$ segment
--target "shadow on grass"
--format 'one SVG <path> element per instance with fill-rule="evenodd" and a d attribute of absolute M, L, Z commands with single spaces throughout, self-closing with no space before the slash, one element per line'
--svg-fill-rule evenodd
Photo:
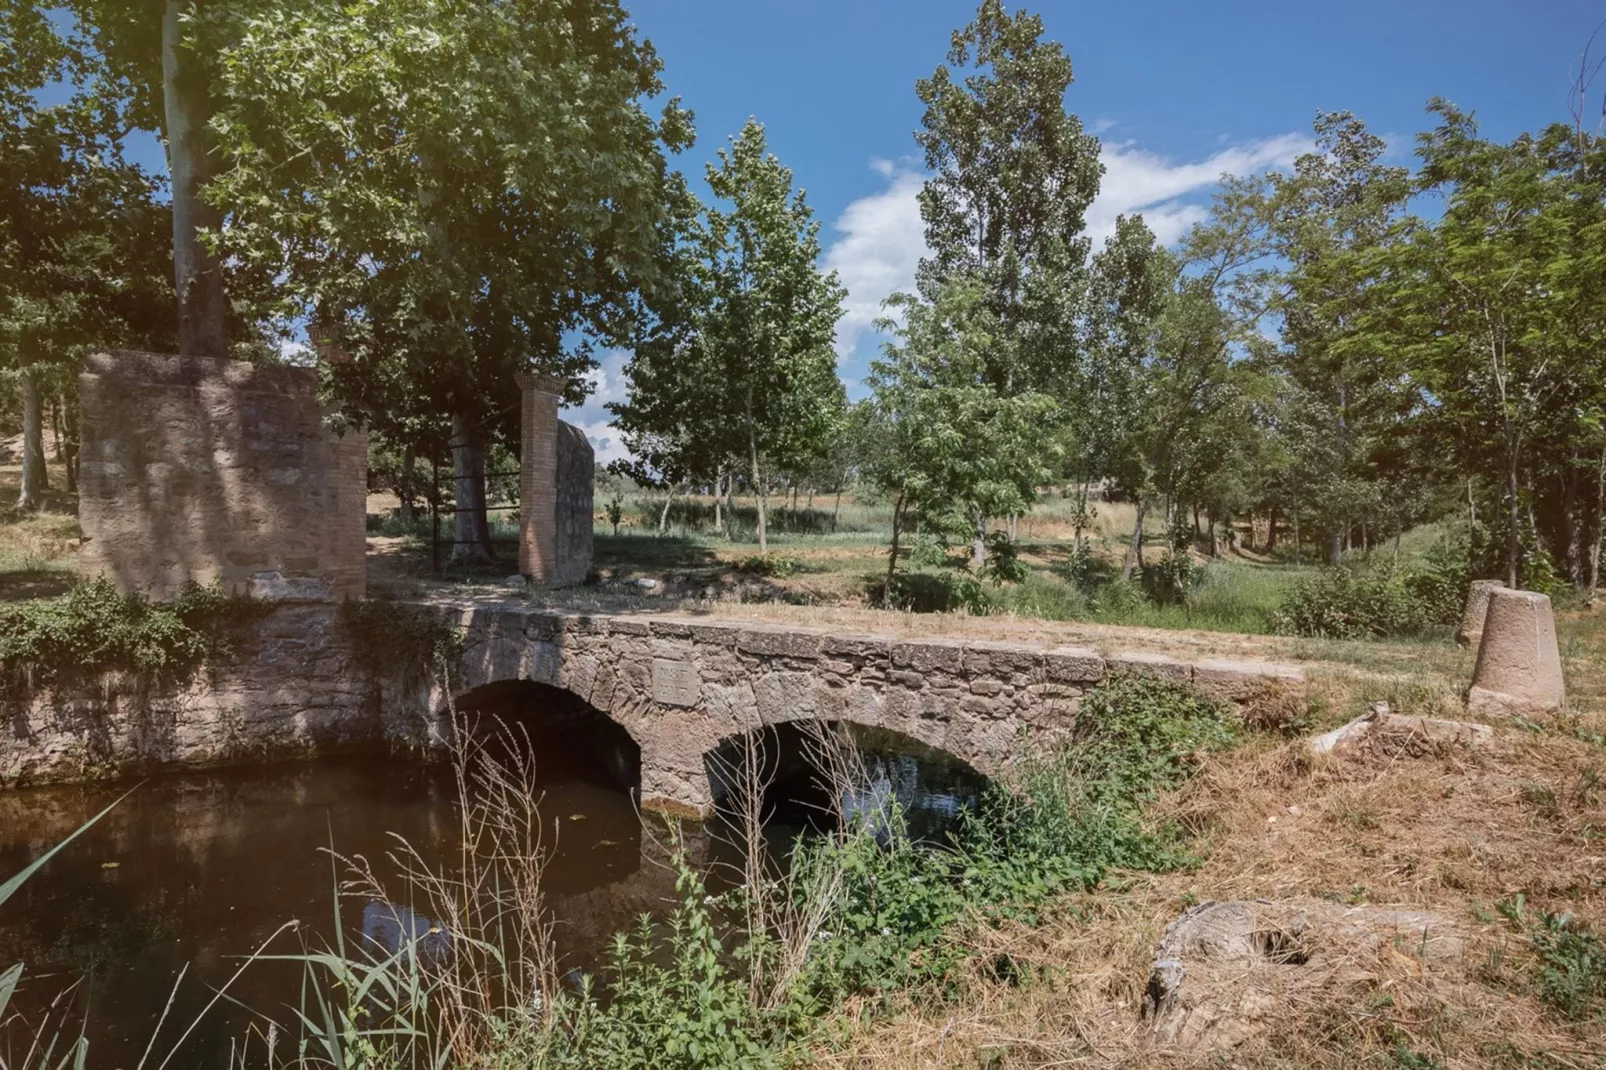
<path fill-rule="evenodd" d="M 0 569 L 0 602 L 20 602 L 34 599 L 54 597 L 65 593 L 76 581 L 76 573 L 69 569 L 24 566 L 12 569 Z"/>
<path fill-rule="evenodd" d="M 633 535 L 605 535 L 600 533 L 594 536 L 594 564 L 598 569 L 608 568 L 623 576 L 638 571 L 646 572 L 714 570 L 721 567 L 716 553 L 696 540 L 683 536 Z"/>

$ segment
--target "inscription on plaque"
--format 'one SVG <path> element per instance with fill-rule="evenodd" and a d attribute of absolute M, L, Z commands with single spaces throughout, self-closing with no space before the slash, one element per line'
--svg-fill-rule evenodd
<path fill-rule="evenodd" d="M 700 683 L 696 669 L 690 662 L 654 657 L 652 686 L 654 699 L 661 704 L 685 707 L 696 706 L 700 696 Z"/>

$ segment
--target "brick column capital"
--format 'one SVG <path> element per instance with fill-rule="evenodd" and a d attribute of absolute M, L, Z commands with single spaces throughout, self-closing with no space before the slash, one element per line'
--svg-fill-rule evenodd
<path fill-rule="evenodd" d="M 564 380 L 558 377 L 539 373 L 522 373 L 515 376 L 515 380 L 521 391 L 527 394 L 542 394 L 562 398 L 567 385 Z"/>

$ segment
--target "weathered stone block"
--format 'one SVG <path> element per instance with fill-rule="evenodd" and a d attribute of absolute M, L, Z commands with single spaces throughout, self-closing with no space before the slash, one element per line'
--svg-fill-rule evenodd
<path fill-rule="evenodd" d="M 108 576 L 124 590 L 146 590 L 158 599 L 170 597 L 187 581 L 213 582 L 266 599 L 328 601 L 364 596 L 366 565 L 366 441 L 360 432 L 336 435 L 326 430 L 313 369 L 254 365 L 222 360 L 119 351 L 86 356 L 79 379 L 83 461 L 80 466 L 81 572 Z"/>
<path fill-rule="evenodd" d="M 768 657 L 783 657 L 804 660 L 818 659 L 821 652 L 821 635 L 814 633 L 776 627 L 751 627 L 740 630 L 736 637 L 736 649 L 742 652 Z"/>
<path fill-rule="evenodd" d="M 954 675 L 963 674 L 967 644 L 961 641 L 938 639 L 902 641 L 893 645 L 890 652 L 892 664 L 897 667 L 911 669 L 920 673 L 943 672 Z"/>
<path fill-rule="evenodd" d="M 1268 687 L 1302 688 L 1305 680 L 1303 670 L 1293 666 L 1252 660 L 1211 659 L 1193 663 L 1193 680 L 1196 685 L 1219 698 L 1236 701 L 1250 698 Z"/>
<path fill-rule="evenodd" d="M 1504 581 L 1486 579 L 1472 581 L 1466 600 L 1462 619 L 1456 635 L 1457 644 L 1474 648 L 1479 645 L 1487 612 L 1491 591 L 1505 587 Z"/>
<path fill-rule="evenodd" d="M 652 688 L 654 700 L 667 706 L 691 707 L 697 704 L 701 696 L 701 681 L 694 664 L 686 660 L 674 660 L 663 657 L 654 657 L 652 665 Z"/>
<path fill-rule="evenodd" d="M 1106 660 L 1107 671 L 1141 675 L 1161 676 L 1186 681 L 1192 679 L 1192 667 L 1187 663 L 1163 654 L 1138 651 L 1126 651 L 1113 654 Z"/>
<path fill-rule="evenodd" d="M 1105 671 L 1105 660 L 1092 649 L 1069 646 L 1062 646 L 1049 650 L 1044 656 L 1045 673 L 1049 680 L 1068 683 L 1095 683 L 1102 679 Z"/>

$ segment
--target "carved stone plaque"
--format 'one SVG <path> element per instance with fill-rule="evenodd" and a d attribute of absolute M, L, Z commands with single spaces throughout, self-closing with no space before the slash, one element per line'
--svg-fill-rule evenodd
<path fill-rule="evenodd" d="M 660 704 L 687 707 L 696 706 L 700 697 L 700 683 L 696 667 L 691 662 L 659 658 L 653 658 L 652 684 L 654 700 Z"/>

